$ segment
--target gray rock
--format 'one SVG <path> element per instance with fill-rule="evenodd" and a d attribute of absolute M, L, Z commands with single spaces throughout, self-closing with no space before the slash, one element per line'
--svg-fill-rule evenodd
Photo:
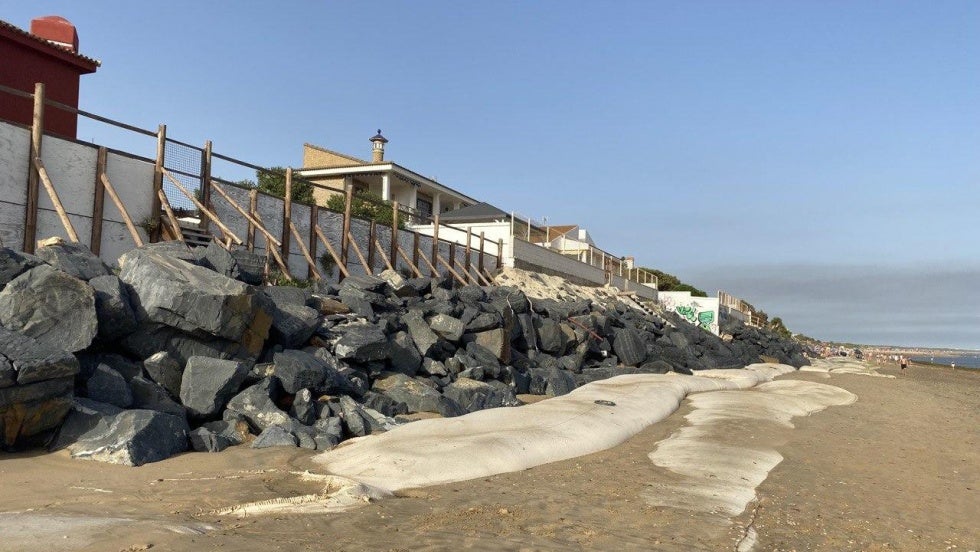
<path fill-rule="evenodd" d="M 224 419 L 217 421 L 208 422 L 200 426 L 212 432 L 220 435 L 231 443 L 231 445 L 239 445 L 246 441 L 251 435 L 248 422 L 242 417 L 232 412 Z"/>
<path fill-rule="evenodd" d="M 134 332 L 123 338 L 119 343 L 122 349 L 135 357 L 145 359 L 161 351 L 166 352 L 183 366 L 191 356 L 204 356 L 213 358 L 251 360 L 257 356 L 257 352 L 248 349 L 241 343 L 210 336 L 198 336 L 190 335 L 174 328 L 160 324 L 143 324 Z"/>
<path fill-rule="evenodd" d="M 354 313 L 369 320 L 373 320 L 375 313 L 372 304 L 372 299 L 376 300 L 380 299 L 377 295 L 360 289 L 350 288 L 342 288 L 339 293 L 340 300 L 345 305 Z"/>
<path fill-rule="evenodd" d="M 511 350 L 509 337 L 503 327 L 489 330 L 477 333 L 472 335 L 473 342 L 492 353 L 499 361 L 506 364 L 510 362 Z"/>
<path fill-rule="evenodd" d="M 386 416 L 391 417 L 408 413 L 408 407 L 404 403 L 398 402 L 383 394 L 372 391 L 367 391 L 362 398 L 362 404 L 366 407 L 371 408 Z"/>
<path fill-rule="evenodd" d="M 314 438 L 316 442 L 318 450 L 328 450 L 340 442 L 343 436 L 343 429 L 341 417 L 328 417 L 317 420 L 314 424 L 314 428 L 316 431 Z"/>
<path fill-rule="evenodd" d="M 9 248 L 4 247 L 0 247 L 0 291 L 9 282 L 21 274 L 32 268 L 44 264 L 44 261 L 30 254 L 19 252 Z"/>
<path fill-rule="evenodd" d="M 410 335 L 406 332 L 398 332 L 392 337 L 390 345 L 390 360 L 391 370 L 405 374 L 409 376 L 413 376 L 417 373 L 423 362 L 423 358 L 416 347 Z"/>
<path fill-rule="evenodd" d="M 0 293 L 0 325 L 36 339 L 44 348 L 74 352 L 88 348 L 98 331 L 98 320 L 96 315 L 94 290 L 84 282 L 45 264 L 26 271 L 11 281 Z"/>
<path fill-rule="evenodd" d="M 668 337 L 673 345 L 679 349 L 686 349 L 690 344 L 689 340 L 682 332 L 678 331 L 673 331 L 668 334 Z"/>
<path fill-rule="evenodd" d="M 181 402 L 188 410 L 188 414 L 197 418 L 206 418 L 218 415 L 227 403 L 238 391 L 248 373 L 248 367 L 240 362 L 202 357 L 191 357 L 188 361 L 182 376 L 180 395 Z"/>
<path fill-rule="evenodd" d="M 355 275 L 345 278 L 341 284 L 341 289 L 346 288 L 351 288 L 376 293 L 383 293 L 387 282 L 383 279 L 378 277 L 362 275 Z"/>
<path fill-rule="evenodd" d="M 235 260 L 239 273 L 237 279 L 251 285 L 260 286 L 263 282 L 266 263 L 266 258 L 258 253 L 250 252 L 246 249 L 238 248 L 240 249 L 233 249 L 230 253 Z"/>
<path fill-rule="evenodd" d="M 410 311 L 403 316 L 403 320 L 414 343 L 423 357 L 427 357 L 432 353 L 434 348 L 439 341 L 439 336 L 436 335 L 422 317 L 418 311 Z"/>
<path fill-rule="evenodd" d="M 614 350 L 621 363 L 628 366 L 637 366 L 643 362 L 646 358 L 647 354 L 646 346 L 641 336 L 636 331 L 626 328 L 615 330 L 613 345 Z"/>
<path fill-rule="evenodd" d="M 277 446 L 296 447 L 300 444 L 297 437 L 282 427 L 275 425 L 269 427 L 262 431 L 258 437 L 254 440 L 251 446 L 253 448 L 265 448 Z"/>
<path fill-rule="evenodd" d="M 90 378 L 86 381 L 87 395 L 89 399 L 99 402 L 107 403 L 122 408 L 127 408 L 133 404 L 133 396 L 129 385 L 120 373 L 104 364 L 99 364 Z"/>
<path fill-rule="evenodd" d="M 237 260 L 230 252 L 223 247 L 212 241 L 207 247 L 199 247 L 192 250 L 196 254 L 198 260 L 197 264 L 230 278 L 236 279 L 240 279 L 240 271 Z"/>
<path fill-rule="evenodd" d="M 278 380 L 273 378 L 267 378 L 243 390 L 229 401 L 226 408 L 231 411 L 240 415 L 247 420 L 250 426 L 260 432 L 273 425 L 289 425 L 291 417 L 277 407 L 273 399 L 279 392 Z"/>
<path fill-rule="evenodd" d="M 311 291 L 307 288 L 303 288 L 292 286 L 264 286 L 261 291 L 271 299 L 276 306 L 292 305 L 301 306 L 307 305 L 312 295 Z"/>
<path fill-rule="evenodd" d="M 95 307 L 98 320 L 98 337 L 105 341 L 114 341 L 136 330 L 138 325 L 137 318 L 131 304 L 128 292 L 119 279 L 113 275 L 97 276 L 89 281 L 89 285 L 95 290 Z"/>
<path fill-rule="evenodd" d="M 462 321 L 446 314 L 437 314 L 428 320 L 429 326 L 431 330 L 441 337 L 452 342 L 458 341 L 462 336 L 464 329 Z"/>
<path fill-rule="evenodd" d="M 348 397 L 342 396 L 339 400 L 340 416 L 349 433 L 354 436 L 362 436 L 387 431 L 399 424 L 370 408 L 363 407 Z"/>
<path fill-rule="evenodd" d="M 522 404 L 517 399 L 512 389 L 505 385 L 498 387 L 487 383 L 466 378 L 460 378 L 443 389 L 444 396 L 458 403 L 466 412 L 474 412 L 478 410 L 508 406 L 518 406 Z"/>
<path fill-rule="evenodd" d="M 284 348 L 298 348 L 306 344 L 319 326 L 320 319 L 317 311 L 304 305 L 286 304 L 281 304 L 272 309 L 273 319 L 270 336 L 273 342 L 281 344 Z"/>
<path fill-rule="evenodd" d="M 186 418 L 186 410 L 184 406 L 172 399 L 170 393 L 160 385 L 141 376 L 130 379 L 129 386 L 132 392 L 133 400 L 132 406 L 139 409 L 156 410 L 164 413 Z"/>
<path fill-rule="evenodd" d="M 180 390 L 183 371 L 183 367 L 180 362 L 169 353 L 165 351 L 161 351 L 153 354 L 148 358 L 143 361 L 144 368 L 150 379 L 163 387 L 171 396 L 176 398 L 180 396 Z"/>
<path fill-rule="evenodd" d="M 227 437 L 219 433 L 215 433 L 207 428 L 202 426 L 190 432 L 188 437 L 191 448 L 195 451 L 200 452 L 220 452 L 226 448 L 235 444 L 230 441 Z"/>
<path fill-rule="evenodd" d="M 72 457 L 132 466 L 136 466 L 165 459 L 176 454 L 187 450 L 189 429 L 184 419 L 152 410 L 124 410 L 108 419 L 108 426 L 103 432 L 99 426 L 83 435 L 74 443 L 68 447 Z"/>
<path fill-rule="evenodd" d="M 124 410 L 113 405 L 84 398 L 76 397 L 70 404 L 70 409 L 49 446 L 50 451 L 60 450 L 76 442 L 83 436 L 89 433 L 96 434 L 105 433 L 108 429 L 113 417 Z"/>
<path fill-rule="evenodd" d="M 395 401 L 403 403 L 407 406 L 410 413 L 423 412 L 438 413 L 446 417 L 461 415 L 464 412 L 460 406 L 450 399 L 448 399 L 435 390 L 406 375 L 398 373 L 393 373 L 377 379 L 372 387 L 374 391 L 384 394 Z"/>
<path fill-rule="evenodd" d="M 554 368 L 532 368 L 528 371 L 531 378 L 529 389 L 531 394 L 552 396 L 551 397 L 564 395 L 575 389 L 576 384 L 573 376 L 567 372 Z"/>
<path fill-rule="evenodd" d="M 66 351 L 45 345 L 30 337 L 0 327 L 0 387 L 6 387 L 16 383 L 23 385 L 44 380 L 73 376 L 79 372 L 79 362 L 75 356 Z"/>
<path fill-rule="evenodd" d="M 324 381 L 328 374 L 328 367 L 314 355 L 301 350 L 285 350 L 274 355 L 274 374 L 279 380 L 286 393 L 294 394 L 305 388 L 316 388 Z"/>
<path fill-rule="evenodd" d="M 87 246 L 79 243 L 62 242 L 56 244 L 48 245 L 37 248 L 35 256 L 61 271 L 81 280 L 88 281 L 99 276 L 111 275 L 112 271 L 100 258 L 92 253 Z"/>
<path fill-rule="evenodd" d="M 248 352 L 257 353 L 262 349 L 271 324 L 270 302 L 253 287 L 198 266 L 151 251 L 136 249 L 123 255 L 119 261 L 122 268 L 119 278 L 134 289 L 136 308 L 141 319 L 163 324 L 183 331 L 204 333 L 242 344 Z"/>
<path fill-rule="evenodd" d="M 57 427 L 64 419 L 72 405 L 74 377 L 65 377 L 0 388 L 0 446 L 6 448 L 28 444 L 43 433 Z"/>
<path fill-rule="evenodd" d="M 340 359 L 349 359 L 364 363 L 377 360 L 382 360 L 388 357 L 390 353 L 390 346 L 388 340 L 383 331 L 373 324 L 351 324 L 333 329 L 343 334 L 335 345 L 334 354 Z"/>
<path fill-rule="evenodd" d="M 446 376 L 449 374 L 445 365 L 441 362 L 425 357 L 422 362 L 421 373 L 433 376 L 441 377 Z"/>
<path fill-rule="evenodd" d="M 310 389 L 301 389 L 295 396 L 289 413 L 294 418 L 303 424 L 308 425 L 312 425 L 317 419 L 316 402 Z"/>
<path fill-rule="evenodd" d="M 648 361 L 639 366 L 639 373 L 660 374 L 665 374 L 672 370 L 672 366 L 668 363 L 662 360 L 656 360 L 652 361 Z"/>
<path fill-rule="evenodd" d="M 565 347 L 565 336 L 558 324 L 552 320 L 545 318 L 537 318 L 534 323 L 538 341 L 537 345 L 540 350 L 550 354 L 561 355 Z"/>
<path fill-rule="evenodd" d="M 503 327 L 503 318 L 498 312 L 486 312 L 477 314 L 474 318 L 467 323 L 465 327 L 465 332 L 480 332 Z"/>

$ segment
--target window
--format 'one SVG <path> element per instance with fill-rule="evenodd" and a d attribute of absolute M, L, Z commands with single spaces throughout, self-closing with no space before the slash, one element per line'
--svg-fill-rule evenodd
<path fill-rule="evenodd" d="M 431 217 L 432 213 L 433 204 L 432 199 L 426 196 L 418 195 L 416 202 L 416 208 L 419 214 L 427 217 Z"/>

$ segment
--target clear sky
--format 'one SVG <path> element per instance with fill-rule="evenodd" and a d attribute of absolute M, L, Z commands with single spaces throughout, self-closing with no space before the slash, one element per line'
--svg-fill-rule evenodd
<path fill-rule="evenodd" d="M 387 158 L 494 205 L 553 223 L 587 227 L 602 248 L 669 272 L 710 291 L 725 289 L 784 319 L 790 329 L 825 339 L 980 349 L 980 2 L 927 1 L 699 2 L 430 2 L 185 2 L 0 0 L 0 18 L 26 29 L 32 16 L 60 14 L 77 25 L 82 53 L 103 61 L 97 74 L 83 77 L 81 108 L 149 129 L 166 122 L 169 136 L 198 145 L 211 138 L 216 151 L 261 165 L 300 165 L 304 141 L 365 157 L 377 127 L 388 137 Z M 82 124 L 79 138 L 105 143 L 114 140 L 99 127 Z"/>

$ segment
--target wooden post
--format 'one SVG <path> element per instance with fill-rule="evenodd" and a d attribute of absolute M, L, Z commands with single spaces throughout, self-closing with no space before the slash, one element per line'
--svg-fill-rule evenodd
<path fill-rule="evenodd" d="M 373 275 L 373 269 L 369 265 L 360 248 L 356 242 L 352 234 L 348 236 L 348 245 L 352 246 L 357 257 L 365 271 L 369 276 Z"/>
<path fill-rule="evenodd" d="M 420 237 L 418 232 L 414 232 L 413 247 L 412 266 L 419 267 L 419 258 L 418 254 L 420 245 Z M 418 275 L 421 277 L 421 274 Z"/>
<path fill-rule="evenodd" d="M 452 271 L 455 267 L 455 258 L 456 242 L 450 242 L 449 249 L 449 253 L 448 266 Z"/>
<path fill-rule="evenodd" d="M 144 243 L 137 230 L 124 204 L 117 194 L 106 173 L 102 172 L 100 175 L 100 181 L 105 191 L 116 206 L 134 241 L 137 247 L 142 247 Z M 158 197 L 162 199 L 166 197 L 162 190 L 158 190 Z"/>
<path fill-rule="evenodd" d="M 157 156 L 154 168 L 154 173 L 152 203 L 150 217 L 152 229 L 149 238 L 151 243 L 156 242 L 160 240 L 161 208 L 161 203 L 158 196 L 157 191 L 163 190 L 163 175 L 166 138 L 166 125 L 161 124 L 158 128 L 157 139 Z"/>
<path fill-rule="evenodd" d="M 78 243 L 80 241 L 74 228 L 66 212 L 58 194 L 51 181 L 43 164 L 42 160 L 38 157 L 34 161 L 38 175 L 47 192 L 66 231 L 70 240 L 74 243 Z"/>
<path fill-rule="evenodd" d="M 103 225 L 105 189 L 101 177 L 106 171 L 107 147 L 100 147 L 98 151 L 94 185 L 94 199 L 92 219 L 92 227 L 90 237 L 90 249 L 94 255 L 99 256 L 101 249 L 102 229 Z"/>
<path fill-rule="evenodd" d="M 206 207 L 184 186 L 168 171 L 162 169 L 162 172 L 173 184 L 180 191 L 197 207 L 201 214 L 211 219 L 218 227 L 225 236 L 231 238 L 236 244 L 241 244 L 244 242 L 239 238 L 225 225 L 221 222 L 218 216 Z M 159 212 L 157 216 L 159 219 Z"/>
<path fill-rule="evenodd" d="M 283 223 L 281 243 L 282 247 L 281 251 L 284 259 L 288 262 L 290 251 L 290 230 L 292 206 L 292 168 L 287 168 L 285 176 L 285 187 L 283 201 Z"/>
<path fill-rule="evenodd" d="M 30 253 L 35 252 L 37 233 L 37 217 L 38 211 L 40 178 L 34 160 L 41 157 L 41 149 L 43 137 L 44 119 L 44 105 L 45 87 L 44 83 L 36 83 L 35 86 L 31 141 L 29 150 L 27 192 L 27 197 L 25 211 L 25 229 L 23 247 L 23 252 Z"/>
<path fill-rule="evenodd" d="M 182 231 L 178 221 L 166 197 L 165 193 L 160 189 L 157 194 L 160 200 L 163 209 L 171 226 L 171 232 L 173 232 L 174 239 L 183 243 L 186 243 L 182 233 Z"/>
<path fill-rule="evenodd" d="M 399 203 L 395 200 L 392 204 L 392 215 L 391 236 L 390 259 L 390 264 L 393 266 L 397 266 L 397 254 L 399 246 L 399 230 L 398 226 L 399 210 Z"/>
<path fill-rule="evenodd" d="M 418 277 L 422 277 L 422 273 L 419 269 L 400 247 L 397 252 L 402 258 L 409 266 L 413 273 Z M 418 252 L 418 248 L 416 246 L 415 251 Z M 412 255 L 417 258 L 417 254 Z"/>
<path fill-rule="evenodd" d="M 346 265 L 342 263 L 340 257 L 329 242 L 329 241 L 318 226 L 314 226 L 314 231 L 319 239 L 333 259 L 337 266 L 340 274 L 343 278 L 349 276 L 349 272 L 346 267 Z"/>
<path fill-rule="evenodd" d="M 211 199 L 211 173 L 212 151 L 212 143 L 209 139 L 205 144 L 202 154 L 201 171 L 201 189 L 202 203 L 213 211 L 214 210 Z M 203 218 L 202 223 L 202 229 L 207 232 L 211 222 L 207 218 Z"/>
<path fill-rule="evenodd" d="M 437 212 L 433 217 L 432 254 L 431 252 L 432 266 L 438 266 L 439 250 L 439 215 Z M 437 269 L 431 276 L 439 276 Z"/>
<path fill-rule="evenodd" d="M 388 270 L 394 271 L 395 269 L 394 265 L 390 262 L 387 256 L 382 253 L 380 256 L 385 265 Z M 377 251 L 383 251 L 383 247 L 376 237 L 374 241 L 375 246 Z"/>
<path fill-rule="evenodd" d="M 341 248 L 340 254 L 342 263 L 346 267 L 348 259 L 348 236 L 350 231 L 351 219 L 350 221 L 353 196 L 353 183 L 345 190 L 345 205 L 343 217 L 342 231 Z"/>
<path fill-rule="evenodd" d="M 316 236 L 314 227 L 318 224 L 318 205 L 315 203 L 310 206 L 310 220 L 309 243 L 309 250 L 316 261 L 319 262 L 319 258 L 316 254 L 317 249 L 316 244 Z M 332 276 L 330 273 L 325 276 L 328 278 Z M 307 276 L 312 278 L 312 273 Z"/>
<path fill-rule="evenodd" d="M 255 239 L 256 225 L 250 219 L 248 223 L 247 240 L 247 247 L 249 252 L 254 252 L 255 244 Z M 254 219 L 257 212 L 257 203 L 258 193 L 257 189 L 251 189 L 249 193 L 249 214 Z"/>
<path fill-rule="evenodd" d="M 315 266 L 315 261 L 309 251 L 306 247 L 302 238 L 296 226 L 290 220 L 288 224 L 291 232 L 296 239 L 297 245 L 308 264 L 308 272 L 312 272 L 311 276 L 317 280 L 323 279 L 322 278 Z"/>
<path fill-rule="evenodd" d="M 503 249 L 503 240 L 501 237 L 498 241 L 498 245 L 497 264 L 496 268 L 499 269 L 502 267 Z"/>
<path fill-rule="evenodd" d="M 480 248 L 478 260 L 478 272 L 482 273 L 485 268 L 484 264 L 485 258 L 485 232 L 481 231 L 480 236 Z"/>
<path fill-rule="evenodd" d="M 267 238 L 267 246 L 281 247 L 281 242 L 267 230 L 261 220 L 258 219 L 255 213 L 248 213 L 230 196 L 225 192 L 223 188 L 216 183 L 213 183 L 212 190 L 216 192 L 220 195 L 228 202 L 230 206 L 245 218 L 253 228 L 258 230 Z"/>
<path fill-rule="evenodd" d="M 465 250 L 465 255 L 464 270 L 467 276 L 467 280 L 473 280 L 470 273 L 471 265 L 471 249 L 472 231 L 471 227 L 467 227 L 467 240 Z"/>
<path fill-rule="evenodd" d="M 368 265 L 370 266 L 372 271 L 374 270 L 375 252 L 375 248 L 374 244 L 376 240 L 376 224 L 374 220 L 371 220 L 369 227 L 369 238 L 367 260 Z"/>

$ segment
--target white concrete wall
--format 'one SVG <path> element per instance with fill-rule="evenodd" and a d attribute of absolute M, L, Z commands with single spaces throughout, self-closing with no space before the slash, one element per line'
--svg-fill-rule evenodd
<path fill-rule="evenodd" d="M 672 291 L 660 291 L 658 300 L 665 308 L 678 314 L 688 322 L 719 335 L 719 300 L 715 298 L 693 297 L 690 292 Z"/>

